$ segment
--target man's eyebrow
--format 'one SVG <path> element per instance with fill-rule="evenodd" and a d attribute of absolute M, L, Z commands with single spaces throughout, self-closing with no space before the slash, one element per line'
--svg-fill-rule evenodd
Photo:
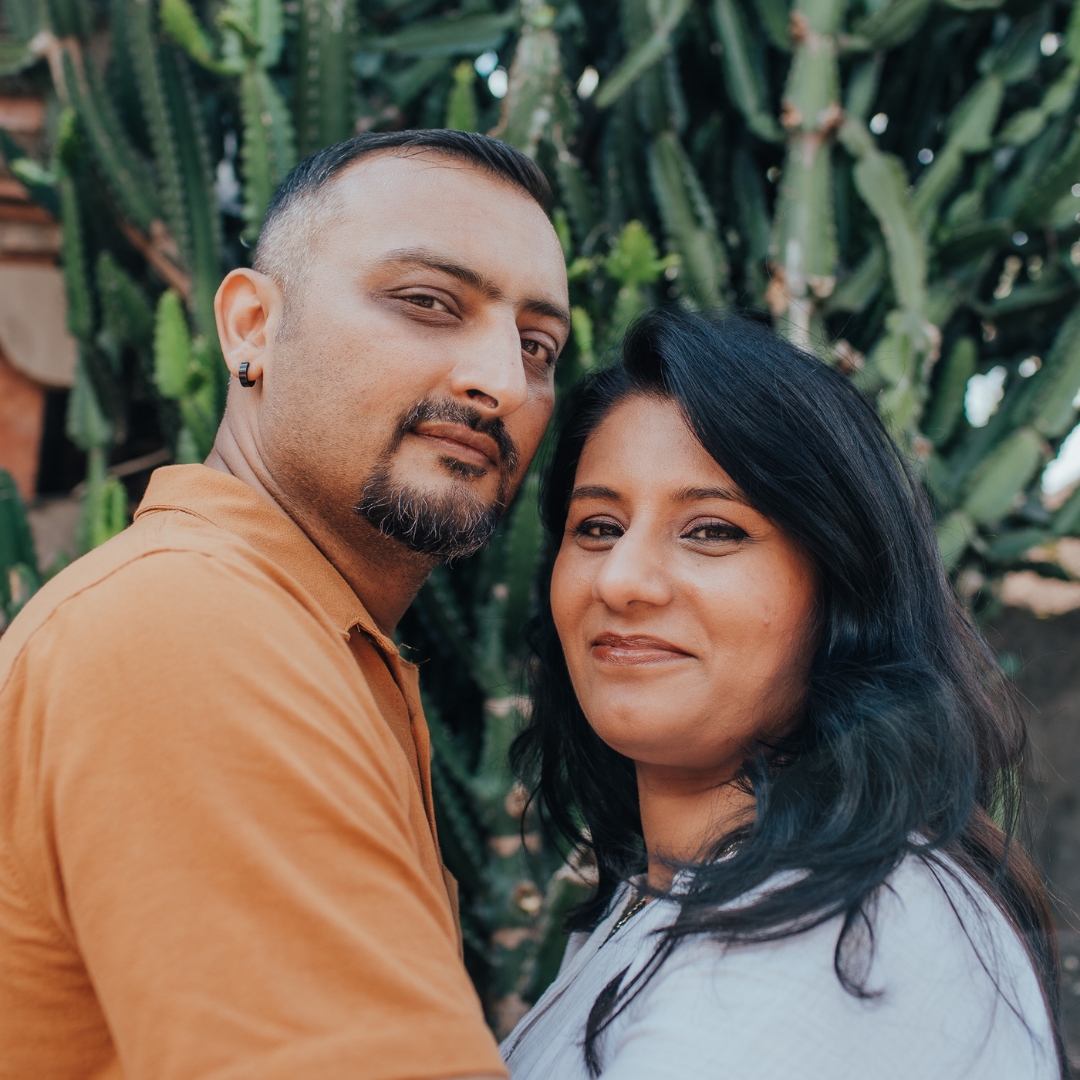
<path fill-rule="evenodd" d="M 574 488 L 570 496 L 570 502 L 580 499 L 594 498 L 603 499 L 616 500 L 620 499 L 619 494 L 614 490 L 601 485 L 585 485 Z"/>
<path fill-rule="evenodd" d="M 499 288 L 473 269 L 447 261 L 428 249 L 423 248 L 396 249 L 386 253 L 381 262 L 390 262 L 407 263 L 448 274 L 480 292 L 490 299 L 496 300 L 503 299 L 503 294 Z"/>
<path fill-rule="evenodd" d="M 453 277 L 484 295 L 489 300 L 498 301 L 506 298 L 499 287 L 474 269 L 447 261 L 431 250 L 422 248 L 396 249 L 386 253 L 381 262 L 406 263 L 437 271 Z M 570 314 L 562 307 L 545 299 L 529 299 L 521 302 L 522 309 L 531 313 L 555 318 L 569 330 L 571 323 Z"/>
<path fill-rule="evenodd" d="M 569 330 L 571 326 L 571 319 L 569 314 L 561 307 L 548 301 L 537 299 L 523 301 L 521 307 L 531 313 L 554 318 L 563 324 L 564 328 Z"/>

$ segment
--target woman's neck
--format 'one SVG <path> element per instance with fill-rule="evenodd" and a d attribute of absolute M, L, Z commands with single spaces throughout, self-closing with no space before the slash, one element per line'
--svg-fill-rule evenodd
<path fill-rule="evenodd" d="M 636 768 L 642 826 L 648 855 L 648 879 L 651 887 L 668 888 L 674 875 L 669 863 L 686 863 L 702 858 L 724 834 L 753 820 L 755 800 L 732 782 L 737 767 L 721 772 L 714 770 L 696 772 L 637 763 Z"/>

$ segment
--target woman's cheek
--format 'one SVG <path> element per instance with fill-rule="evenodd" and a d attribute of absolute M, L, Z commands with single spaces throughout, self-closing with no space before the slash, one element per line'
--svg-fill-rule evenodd
<path fill-rule="evenodd" d="M 573 571 L 574 553 L 568 550 L 565 541 L 556 559 L 553 570 L 550 593 L 550 599 L 553 619 L 565 654 L 569 657 L 569 651 L 573 645 L 573 629 L 579 620 L 575 619 L 575 613 L 579 607 L 578 594 L 581 590 L 577 587 L 576 576 Z"/>

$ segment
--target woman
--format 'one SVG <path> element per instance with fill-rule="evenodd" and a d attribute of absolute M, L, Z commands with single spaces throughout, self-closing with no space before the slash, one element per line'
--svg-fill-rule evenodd
<path fill-rule="evenodd" d="M 514 1080 L 717 1078 L 986 1078 L 1012 1080 L 1061 1076 L 1056 953 L 1045 891 L 1014 840 L 1024 730 L 1015 697 L 990 652 L 955 600 L 943 573 L 926 502 L 870 406 L 839 373 L 753 323 L 668 312 L 648 315 L 627 336 L 622 363 L 589 381 L 569 403 L 543 497 L 551 599 L 535 627 L 535 708 L 514 753 L 550 829 L 595 860 L 599 885 L 570 921 L 574 933 L 558 978 L 503 1046 Z"/>

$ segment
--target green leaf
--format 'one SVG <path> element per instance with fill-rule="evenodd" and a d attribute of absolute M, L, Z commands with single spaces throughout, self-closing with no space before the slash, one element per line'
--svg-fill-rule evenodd
<path fill-rule="evenodd" d="M 891 274 L 899 305 L 906 310 L 922 313 L 926 306 L 927 251 L 908 193 L 908 179 L 902 164 L 897 157 L 880 153 L 872 144 L 864 141 L 861 145 L 862 152 L 854 167 L 853 174 L 857 190 L 878 221 L 888 249 Z"/>
<path fill-rule="evenodd" d="M 975 524 L 970 517 L 960 510 L 951 514 L 939 523 L 936 530 L 939 551 L 945 568 L 950 571 L 958 564 L 971 541 L 977 534 Z"/>
<path fill-rule="evenodd" d="M 85 365 L 85 358 L 81 355 L 75 371 L 75 376 L 68 402 L 66 422 L 66 433 L 73 443 L 85 452 L 110 446 L 113 441 L 114 429 L 101 407 Z"/>
<path fill-rule="evenodd" d="M 1051 165 L 1038 179 L 1016 213 L 1017 222 L 1027 226 L 1040 225 L 1048 218 L 1057 202 L 1065 196 L 1080 175 L 1080 130 L 1074 130 L 1067 144 L 1059 153 Z"/>
<path fill-rule="evenodd" d="M 1038 432 L 1049 438 L 1061 437 L 1076 421 L 1076 408 L 1074 402 L 1080 392 L 1080 305 L 1076 305 L 1063 322 L 1046 357 L 1042 369 L 1031 379 L 1032 403 L 1028 414 L 1029 421 Z"/>
<path fill-rule="evenodd" d="M 747 23 L 737 0 L 714 0 L 713 14 L 718 36 L 722 47 L 721 58 L 728 93 L 754 133 L 767 141 L 783 142 L 783 131 L 768 109 L 767 93 L 762 72 L 761 48 L 754 48 Z"/>
<path fill-rule="evenodd" d="M 119 202 L 123 213 L 130 222 L 144 231 L 148 231 L 154 219 L 161 216 L 157 194 L 145 162 L 134 148 L 92 65 L 86 65 L 81 73 L 76 71 L 69 51 L 65 50 L 61 60 L 67 92 L 78 117 L 81 129 L 94 154 L 103 176 Z"/>
<path fill-rule="evenodd" d="M 176 49 L 162 49 L 161 74 L 179 160 L 185 218 L 184 234 L 188 239 L 192 288 L 191 305 L 196 324 L 202 333 L 216 335 L 216 325 L 213 307 L 216 290 L 221 278 L 222 232 L 214 191 L 214 175 L 208 139 L 187 58 Z"/>
<path fill-rule="evenodd" d="M 40 58 L 21 42 L 0 41 L 0 76 L 12 76 L 18 74 L 39 62 Z"/>
<path fill-rule="evenodd" d="M 218 16 L 218 22 L 225 32 L 223 46 L 223 58 L 233 71 L 242 71 L 249 60 L 264 71 L 277 64 L 283 45 L 283 17 L 281 0 L 229 0 Z"/>
<path fill-rule="evenodd" d="M 1007 220 L 995 219 L 986 221 L 976 221 L 949 231 L 942 240 L 936 254 L 941 263 L 946 266 L 954 266 L 969 263 L 986 253 L 994 251 L 1009 238 L 1013 230 L 1013 223 Z"/>
<path fill-rule="evenodd" d="M 515 506 L 508 533 L 505 557 L 505 569 L 508 592 L 503 615 L 508 648 L 516 647 L 522 628 L 532 613 L 535 591 L 535 575 L 543 540 L 539 509 L 540 473 L 534 467 L 527 476 L 515 501 Z"/>
<path fill-rule="evenodd" d="M 788 0 L 752 0 L 752 5 L 756 10 L 759 20 L 771 43 L 774 47 L 783 51 L 790 51 L 791 47 L 790 29 L 790 5 Z"/>
<path fill-rule="evenodd" d="M 37 558 L 24 504 L 14 480 L 8 472 L 0 468 L 0 596 L 5 604 L 10 603 L 12 597 L 3 593 L 9 569 L 19 564 L 37 569 Z"/>
<path fill-rule="evenodd" d="M 447 129 L 474 132 L 478 130 L 478 110 L 474 87 L 476 79 L 476 72 L 472 62 L 465 60 L 456 66 L 453 73 L 454 82 L 448 101 L 447 112 L 444 125 Z"/>
<path fill-rule="evenodd" d="M 44 4 L 39 0 L 4 0 L 1 11 L 7 30 L 22 44 L 28 43 L 42 30 L 49 28 L 48 16 Z"/>
<path fill-rule="evenodd" d="M 67 323 L 72 335 L 83 342 L 88 342 L 93 334 L 94 316 L 93 299 L 87 270 L 78 195 L 75 182 L 65 170 L 61 175 L 58 186 L 60 195 L 63 249 L 63 263 L 67 300 Z"/>
<path fill-rule="evenodd" d="M 957 106 L 946 124 L 946 143 L 920 177 L 914 190 L 913 205 L 918 218 L 926 227 L 933 219 L 944 200 L 953 189 L 962 172 L 966 155 L 988 150 L 992 147 L 991 135 L 1001 109 L 1005 83 L 996 75 L 991 74 L 980 80 Z"/>
<path fill-rule="evenodd" d="M 555 111 L 555 97 L 561 74 L 561 64 L 559 42 L 553 31 L 525 25 L 519 40 L 509 75 L 508 92 L 503 100 L 499 125 L 490 133 L 532 157 L 536 156 L 540 140 L 549 128 Z"/>
<path fill-rule="evenodd" d="M 484 14 L 453 16 L 409 26 L 394 34 L 378 38 L 366 38 L 359 44 L 362 52 L 388 52 L 406 56 L 425 57 L 467 55 L 474 56 L 487 50 L 498 50 L 518 18 L 515 9 L 502 14 Z"/>
<path fill-rule="evenodd" d="M 324 146 L 342 141 L 354 133 L 354 81 L 350 66 L 355 44 L 357 21 L 356 0 L 300 0 L 296 45 L 298 61 L 292 106 L 299 156 L 304 156 Z"/>
<path fill-rule="evenodd" d="M 127 344 L 137 349 L 148 349 L 152 347 L 154 332 L 154 314 L 143 290 L 127 272 L 119 266 L 111 252 L 106 250 L 100 253 L 96 269 L 96 282 L 104 327 L 117 343 Z"/>
<path fill-rule="evenodd" d="M 707 308 L 726 306 L 724 291 L 728 275 L 726 254 L 718 236 L 712 211 L 702 194 L 699 182 L 675 132 L 665 132 L 652 141 L 649 152 L 649 174 L 668 240 L 681 259 L 679 278 L 684 299 L 696 306 Z"/>
<path fill-rule="evenodd" d="M 153 0 L 129 0 L 126 7 L 128 40 L 143 114 L 153 150 L 166 223 L 184 261 L 190 266 L 191 242 L 182 176 L 182 164 L 174 127 L 174 120 L 170 112 L 162 79 L 158 40 L 154 24 Z"/>
<path fill-rule="evenodd" d="M 625 225 L 603 265 L 606 272 L 622 285 L 645 285 L 654 283 L 664 271 L 664 264 L 659 260 L 655 242 L 646 228 L 639 221 L 631 221 Z"/>
<path fill-rule="evenodd" d="M 996 448 L 974 473 L 963 506 L 963 511 L 974 521 L 981 524 L 991 524 L 1000 520 L 1011 510 L 1016 499 L 1039 469 L 1044 459 L 1044 442 L 1034 429 L 1026 427 L 1018 430 Z"/>
<path fill-rule="evenodd" d="M 858 265 L 845 277 L 840 280 L 837 286 L 824 303 L 823 309 L 826 313 L 843 312 L 861 313 L 880 292 L 889 267 L 885 246 L 880 240 L 873 244 Z"/>
<path fill-rule="evenodd" d="M 1080 487 L 1078 487 L 1055 513 L 1052 522 L 1052 531 L 1055 536 L 1076 535 L 1080 530 Z"/>
<path fill-rule="evenodd" d="M 215 48 L 210 39 L 203 29 L 187 0 L 161 0 L 160 17 L 163 30 L 178 44 L 185 50 L 190 57 L 202 66 L 212 71 L 237 73 L 241 69 L 235 65 L 227 64 L 217 57 Z"/>
<path fill-rule="evenodd" d="M 634 45 L 608 77 L 603 81 L 595 96 L 596 107 L 606 109 L 616 101 L 645 73 L 667 54 L 671 46 L 671 36 L 689 8 L 689 0 L 665 0 L 649 35 Z"/>
<path fill-rule="evenodd" d="M 9 169 L 18 179 L 29 186 L 51 187 L 56 185 L 58 181 L 57 174 L 47 169 L 29 155 L 12 160 L 8 160 Z"/>
<path fill-rule="evenodd" d="M 251 242 L 257 240 L 261 225 L 273 193 L 295 163 L 295 142 L 289 112 L 267 73 L 251 63 L 242 77 L 240 92 L 243 133 L 241 156 L 243 168 L 245 237 Z"/>
<path fill-rule="evenodd" d="M 969 379 L 976 373 L 978 354 L 977 345 L 971 337 L 963 336 L 957 340 L 950 353 L 939 376 L 932 403 L 924 419 L 923 430 L 927 437 L 939 446 L 947 442 L 963 412 L 965 395 Z"/>
<path fill-rule="evenodd" d="M 921 27 L 933 0 L 893 0 L 883 8 L 857 24 L 854 29 L 854 34 L 865 43 L 865 48 L 871 51 L 891 49 L 909 39 Z"/>
<path fill-rule="evenodd" d="M 595 239 L 595 233 L 599 224 L 599 215 L 594 194 L 588 177 L 579 160 L 567 150 L 560 130 L 556 128 L 552 130 L 552 141 L 556 148 L 555 167 L 559 190 L 573 227 L 575 237 L 579 244 L 584 244 L 591 238 Z"/>
<path fill-rule="evenodd" d="M 594 329 L 592 320 L 588 313 L 583 307 L 575 306 L 571 310 L 572 320 L 572 332 L 577 353 L 578 364 L 582 370 L 587 371 L 595 367 L 597 362 L 595 351 Z"/>
<path fill-rule="evenodd" d="M 157 388 L 164 398 L 179 400 L 188 392 L 192 361 L 192 344 L 181 298 L 175 290 L 169 289 L 162 294 L 157 307 L 154 334 L 154 369 Z"/>

